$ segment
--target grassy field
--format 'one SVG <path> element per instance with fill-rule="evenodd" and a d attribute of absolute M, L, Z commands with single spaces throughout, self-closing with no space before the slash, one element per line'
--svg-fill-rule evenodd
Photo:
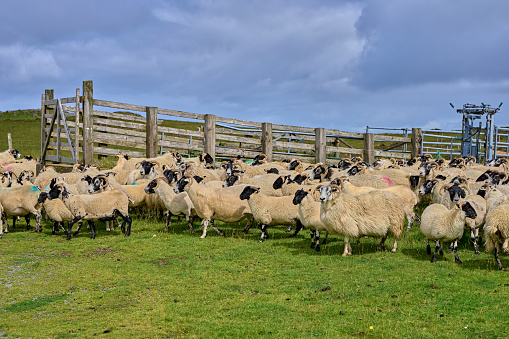
<path fill-rule="evenodd" d="M 199 239 L 200 232 L 191 235 L 186 225 L 174 225 L 167 234 L 163 232 L 163 223 L 155 218 L 134 218 L 131 237 L 125 238 L 119 230 L 106 232 L 100 223 L 96 240 L 90 240 L 90 231 L 84 229 L 69 242 L 62 233 L 52 236 L 50 223 L 44 220 L 42 234 L 26 230 L 24 220 L 0 240 L 0 338 L 87 338 L 96 336 L 157 338 L 161 337 L 236 338 L 252 337 L 299 338 L 317 337 L 328 338 L 353 337 L 380 338 L 508 338 L 509 273 L 498 271 L 492 254 L 475 255 L 466 235 L 460 245 L 459 255 L 464 264 L 455 265 L 453 254 L 446 254 L 432 265 L 418 226 L 400 240 L 397 253 L 375 251 L 377 240 L 361 239 L 359 244 L 352 243 L 354 256 L 342 258 L 343 240 L 332 236 L 319 254 L 311 249 L 309 233 L 303 230 L 294 238 L 289 238 L 283 227 L 269 227 L 270 237 L 263 243 L 258 242 L 260 231 L 254 228 L 246 235 L 242 234 L 243 224 L 218 225 L 226 234 L 222 238 L 210 229 L 207 239 Z M 38 121 L 15 125 L 15 120 L 1 121 L 0 129 L 3 138 L 5 130 L 28 139 L 26 131 L 32 123 L 38 129 Z M 501 262 L 509 268 L 509 259 L 504 256 Z M 389 237 L 386 248 L 392 245 Z"/>

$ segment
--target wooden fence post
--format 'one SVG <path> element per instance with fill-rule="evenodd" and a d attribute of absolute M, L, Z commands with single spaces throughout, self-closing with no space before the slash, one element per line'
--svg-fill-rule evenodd
<path fill-rule="evenodd" d="M 261 137 L 262 149 L 262 153 L 264 153 L 267 157 L 267 161 L 270 162 L 272 161 L 273 145 L 272 128 L 272 124 L 270 123 L 262 123 L 262 132 Z"/>
<path fill-rule="evenodd" d="M 93 164 L 94 160 L 94 148 L 93 131 L 93 81 L 83 81 L 83 144 L 83 159 L 85 164 Z"/>
<path fill-rule="evenodd" d="M 205 138 L 204 147 L 204 152 L 209 154 L 215 161 L 215 157 L 216 153 L 215 151 L 216 137 L 215 127 L 216 123 L 216 115 L 207 114 L 205 115 L 204 132 L 204 140 Z"/>
<path fill-rule="evenodd" d="M 411 150 L 412 158 L 414 158 L 420 155 L 421 154 L 420 145 L 421 147 L 422 133 L 422 129 L 420 128 L 412 128 L 411 145 Z"/>
<path fill-rule="evenodd" d="M 44 94 L 42 95 L 41 110 L 41 157 L 43 156 L 46 139 L 47 138 L 46 129 L 47 122 L 46 121 L 46 115 L 49 115 L 51 111 L 50 110 L 46 110 L 46 106 L 45 101 L 48 100 L 53 100 L 54 98 L 54 90 L 52 89 L 46 89 Z M 41 158 L 41 162 L 44 163 L 45 161 L 46 160 Z"/>
<path fill-rule="evenodd" d="M 370 133 L 365 133 L 364 136 L 364 145 L 363 156 L 363 160 L 369 164 L 372 164 L 375 160 L 374 138 L 374 134 Z"/>
<path fill-rule="evenodd" d="M 149 158 L 155 157 L 157 152 L 157 142 L 158 144 L 157 135 L 157 107 L 146 107 L 146 157 Z"/>
<path fill-rule="evenodd" d="M 317 163 L 321 163 L 325 164 L 326 162 L 326 135 L 325 128 L 315 128 L 315 162 Z"/>
<path fill-rule="evenodd" d="M 13 149 L 12 144 L 12 138 L 11 133 L 8 133 L 7 138 L 8 136 L 8 148 L 9 150 Z"/>

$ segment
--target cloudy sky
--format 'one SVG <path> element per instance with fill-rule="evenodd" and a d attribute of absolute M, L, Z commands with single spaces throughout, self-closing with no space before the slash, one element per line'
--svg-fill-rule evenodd
<path fill-rule="evenodd" d="M 105 0 L 70 1 L 66 0 L 18 0 L 2 2 L 0 14 L 0 111 L 40 107 L 41 94 L 48 88 L 54 89 L 56 96 L 71 97 L 84 80 L 93 80 L 95 98 L 256 121 L 315 127 L 335 128 L 346 131 L 361 131 L 368 126 L 396 128 L 410 127 L 453 129 L 461 128 L 461 116 L 448 105 L 451 101 L 457 108 L 466 103 L 498 105 L 505 102 L 495 120 L 496 125 L 509 126 L 509 0 L 364 0 L 354 1 L 332 0 L 280 0 L 262 1 L 240 0 L 183 0 L 177 1 Z"/>

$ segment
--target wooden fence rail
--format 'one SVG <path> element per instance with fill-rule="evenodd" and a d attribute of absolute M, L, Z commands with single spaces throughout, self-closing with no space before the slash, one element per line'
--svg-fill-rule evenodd
<path fill-rule="evenodd" d="M 77 107 L 62 105 L 63 109 L 70 115 L 77 114 L 76 121 L 68 122 L 69 126 L 77 129 L 76 138 L 77 152 L 82 154 L 80 161 L 89 164 L 94 163 L 94 157 L 100 156 L 113 155 L 119 152 L 125 152 L 137 157 L 154 157 L 162 150 L 176 150 L 182 153 L 207 152 L 215 159 L 222 159 L 237 156 L 252 158 L 258 154 L 263 153 L 267 155 L 269 161 L 290 158 L 298 158 L 310 162 L 333 163 L 341 156 L 362 156 L 366 162 L 371 163 L 378 157 L 410 158 L 420 154 L 421 129 L 413 128 L 411 138 L 367 133 L 344 132 L 336 129 L 314 128 L 274 124 L 265 122 L 261 123 L 206 114 L 201 114 L 94 99 L 93 81 L 83 81 L 82 96 L 77 89 L 77 97 L 63 98 L 59 100 L 63 104 L 75 103 Z M 57 102 L 53 90 L 46 90 L 42 98 L 42 106 L 41 141 L 46 141 Z M 161 126 L 164 120 L 157 118 L 162 116 L 187 119 L 198 122 L 201 127 L 197 131 Z M 52 141 L 46 146 L 51 150 L 66 150 L 66 144 Z M 385 148 L 380 150 L 375 149 L 375 140 L 384 142 Z M 352 147 L 353 140 L 362 140 L 363 148 Z M 411 152 L 403 152 L 403 145 L 410 145 Z M 109 112 L 101 107 L 126 111 Z M 131 111 L 144 113 L 145 117 L 129 112 Z M 50 137 L 59 138 L 58 133 L 52 132 Z"/>

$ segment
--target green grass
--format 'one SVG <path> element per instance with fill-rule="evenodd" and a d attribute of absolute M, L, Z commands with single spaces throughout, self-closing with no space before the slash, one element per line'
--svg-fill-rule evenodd
<path fill-rule="evenodd" d="M 374 239 L 361 239 L 359 244 L 353 244 L 354 256 L 341 257 L 343 241 L 333 236 L 319 254 L 310 248 L 309 232 L 303 231 L 295 238 L 289 238 L 281 227 L 269 228 L 270 238 L 263 243 L 258 242 L 259 230 L 254 229 L 247 235 L 241 234 L 242 225 L 219 225 L 227 236 L 221 238 L 212 229 L 206 239 L 199 239 L 200 232 L 191 236 L 186 226 L 174 225 L 167 234 L 162 232 L 163 222 L 142 218 L 134 221 L 131 237 L 125 238 L 118 229 L 107 233 L 102 226 L 95 240 L 90 239 L 90 231 L 84 230 L 68 242 L 62 234 L 52 236 L 49 223 L 45 223 L 43 233 L 27 231 L 20 226 L 0 240 L 2 255 L 0 262 L 0 313 L 2 317 L 0 331 L 9 337 L 89 337 L 107 332 L 115 337 L 345 337 L 364 336 L 374 338 L 389 337 L 508 337 L 506 316 L 508 304 L 509 286 L 506 272 L 499 272 L 491 254 L 474 255 L 465 235 L 459 253 L 463 265 L 454 264 L 454 254 L 446 254 L 433 265 L 426 253 L 423 238 L 418 229 L 414 229 L 400 241 L 397 253 L 374 251 L 377 243 Z M 509 266 L 509 261 L 504 256 L 503 263 Z"/>

